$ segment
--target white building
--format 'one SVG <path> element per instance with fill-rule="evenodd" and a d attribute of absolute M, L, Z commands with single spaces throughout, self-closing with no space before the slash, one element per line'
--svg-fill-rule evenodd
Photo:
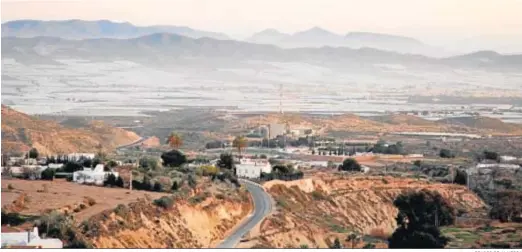
<path fill-rule="evenodd" d="M 269 127 L 269 135 L 271 139 L 275 138 L 280 135 L 284 135 L 286 132 L 286 126 L 283 124 L 270 124 Z"/>
<path fill-rule="evenodd" d="M 102 164 L 98 164 L 94 169 L 84 167 L 82 171 L 77 171 L 73 173 L 73 181 L 77 183 L 82 183 L 80 184 L 86 183 L 99 185 L 103 185 L 104 182 L 109 174 L 113 174 L 117 177 L 119 176 L 119 172 L 111 172 L 113 171 L 106 172 L 104 171 L 104 167 Z"/>
<path fill-rule="evenodd" d="M 37 227 L 34 227 L 32 231 L 22 232 L 1 232 L 1 238 L 2 248 L 10 246 L 32 246 L 44 248 L 63 248 L 63 242 L 59 239 L 44 239 L 40 238 Z"/>
<path fill-rule="evenodd" d="M 516 161 L 517 159 L 517 157 L 511 156 L 500 156 L 500 160 L 503 161 L 507 162 L 510 161 Z"/>
<path fill-rule="evenodd" d="M 272 168 L 268 160 L 264 159 L 240 159 L 240 164 L 236 164 L 236 175 L 241 178 L 260 178 L 262 172 L 266 173 L 270 173 L 272 172 Z"/>
<path fill-rule="evenodd" d="M 95 158 L 95 154 L 93 153 L 72 153 L 67 155 L 68 156 L 68 160 L 73 161 L 77 161 L 83 158 L 86 159 L 93 159 Z"/>

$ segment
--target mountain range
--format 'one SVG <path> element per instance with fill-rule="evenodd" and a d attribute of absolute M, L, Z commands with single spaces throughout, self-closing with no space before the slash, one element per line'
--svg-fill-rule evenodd
<path fill-rule="evenodd" d="M 122 39 L 139 37 L 156 33 L 171 33 L 193 38 L 198 38 L 207 37 L 217 39 L 230 39 L 226 34 L 197 30 L 184 26 L 169 26 L 165 25 L 149 26 L 136 26 L 128 22 L 120 23 L 107 20 L 90 21 L 78 20 L 51 21 L 29 20 L 16 20 L 3 23 L 1 27 L 1 31 L 2 37 L 34 37 L 43 36 L 56 37 L 70 39 L 116 38 Z"/>
<path fill-rule="evenodd" d="M 115 38 L 122 39 L 134 38 L 159 33 L 170 33 L 196 39 L 205 37 L 222 40 L 231 39 L 226 34 L 206 31 L 197 30 L 184 26 L 136 26 L 128 22 L 120 23 L 107 20 L 90 21 L 78 20 L 50 21 L 28 20 L 16 20 L 2 24 L 2 37 L 21 37 L 26 38 L 44 36 L 71 39 Z M 315 27 L 310 29 L 292 34 L 286 34 L 273 29 L 268 29 L 255 34 L 245 40 L 246 42 L 275 45 L 284 48 L 295 48 L 312 47 L 317 48 L 325 46 L 336 47 L 347 47 L 355 49 L 366 47 L 401 53 L 414 54 L 419 54 L 434 57 L 448 56 L 453 54 L 440 48 L 429 46 L 415 39 L 407 37 L 385 34 L 361 32 L 351 32 L 344 35 L 336 34 L 319 27 Z"/>
<path fill-rule="evenodd" d="M 440 57 L 452 54 L 443 49 L 427 45 L 420 41 L 413 38 L 387 34 L 364 32 L 352 32 L 342 35 L 334 33 L 319 27 L 314 27 L 310 29 L 292 34 L 282 33 L 274 29 L 267 29 L 257 33 L 245 40 L 249 42 L 261 44 L 271 44 L 286 48 L 321 47 L 327 46 L 334 47 L 347 47 L 357 49 L 366 47 L 401 53 L 414 54 L 419 54 L 429 56 Z"/>
<path fill-rule="evenodd" d="M 180 64 L 184 62 L 200 62 L 211 63 L 214 58 L 217 65 L 226 62 L 263 61 L 286 62 L 305 62 L 334 67 L 359 66 L 366 64 L 399 64 L 418 67 L 427 66 L 454 67 L 474 67 L 512 69 L 518 70 L 522 69 L 522 55 L 504 55 L 493 52 L 482 52 L 440 59 L 417 55 L 403 54 L 370 48 L 352 49 L 344 47 L 299 48 L 285 49 L 276 46 L 258 44 L 229 40 L 218 40 L 210 38 L 202 38 L 196 39 L 169 33 L 158 33 L 140 37 L 127 39 L 113 39 L 109 38 L 74 40 L 50 37 L 19 38 L 15 37 L 4 37 L 2 42 L 2 58 L 13 58 L 24 63 L 50 63 L 54 60 L 61 59 L 78 59 L 108 61 L 113 60 L 127 60 L 150 64 L 166 64 L 171 63 Z"/>

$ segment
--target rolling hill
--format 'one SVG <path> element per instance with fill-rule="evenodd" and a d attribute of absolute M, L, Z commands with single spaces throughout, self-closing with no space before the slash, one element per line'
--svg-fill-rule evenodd
<path fill-rule="evenodd" d="M 196 39 L 169 33 L 156 33 L 150 35 L 128 39 L 112 39 L 108 38 L 76 40 L 70 40 L 52 37 L 17 38 L 13 37 L 4 37 L 2 43 L 2 58 L 12 58 L 18 61 L 30 62 L 34 59 L 51 61 L 59 59 L 78 59 L 96 61 L 108 61 L 123 60 L 139 62 L 145 64 L 183 64 L 194 63 L 222 65 L 226 62 L 263 61 L 290 62 L 303 62 L 333 67 L 360 67 L 364 65 L 372 67 L 377 64 L 400 64 L 413 67 L 440 68 L 465 67 L 498 68 L 519 70 L 522 66 L 522 55 L 497 55 L 493 61 L 485 61 L 477 66 L 475 58 L 466 57 L 437 59 L 418 55 L 402 54 L 369 48 L 353 49 L 341 47 L 303 48 L 284 49 L 271 45 L 264 45 L 228 40 L 219 40 L 208 38 L 202 38 Z M 306 34 L 301 36 L 310 36 Z"/>
<path fill-rule="evenodd" d="M 104 150 L 110 151 L 119 146 L 132 143 L 140 139 L 138 135 L 133 132 L 111 127 L 99 121 L 95 121 L 84 127 L 78 128 L 72 128 L 63 126 L 53 121 L 41 120 L 12 109 L 2 104 L 2 119 L 1 123 L 2 139 L 2 152 L 18 153 L 26 151 L 33 146 L 43 155 L 61 153 L 84 152 L 96 152 L 100 143 Z"/>
<path fill-rule="evenodd" d="M 522 125 L 518 124 L 502 122 L 500 119 L 485 117 L 479 116 L 481 117 L 459 117 L 443 119 L 436 121 L 444 124 L 449 124 L 457 126 L 462 126 L 481 129 L 490 130 L 497 132 L 511 133 L 515 133 L 522 134 Z"/>

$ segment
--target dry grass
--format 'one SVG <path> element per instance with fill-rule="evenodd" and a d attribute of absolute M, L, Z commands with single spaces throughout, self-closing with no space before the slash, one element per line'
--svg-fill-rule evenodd
<path fill-rule="evenodd" d="M 22 195 L 31 199 L 30 203 L 24 202 L 23 209 L 18 208 L 21 214 L 39 215 L 51 209 L 63 209 L 72 206 L 77 206 L 82 203 L 89 206 L 75 213 L 75 218 L 79 221 L 86 219 L 95 214 L 102 212 L 103 210 L 115 208 L 119 204 L 127 204 L 131 202 L 135 202 L 140 198 L 146 198 L 146 195 L 153 199 L 169 194 L 163 193 L 140 191 L 133 190 L 130 193 L 128 189 L 114 188 L 108 188 L 93 186 L 81 185 L 63 180 L 45 181 L 12 180 L 11 183 L 18 189 L 15 191 L 2 191 L 2 207 L 12 205 L 12 203 Z M 42 192 L 41 188 L 45 185 L 49 190 L 46 192 Z"/>

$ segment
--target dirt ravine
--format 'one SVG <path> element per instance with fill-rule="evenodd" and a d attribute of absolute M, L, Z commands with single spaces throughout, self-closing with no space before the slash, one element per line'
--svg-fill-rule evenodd
<path fill-rule="evenodd" d="M 248 196 L 248 192 L 240 192 L 241 197 L 231 196 L 217 198 L 213 196 L 207 197 L 203 202 L 195 203 L 179 198 L 171 209 L 160 208 L 144 200 L 130 204 L 123 210 L 105 212 L 95 216 L 88 221 L 94 226 L 85 233 L 86 239 L 92 243 L 95 248 L 212 248 L 228 234 L 230 230 L 247 216 L 253 208 L 251 200 Z"/>
<path fill-rule="evenodd" d="M 364 235 L 379 233 L 384 235 L 391 234 L 396 227 L 395 217 L 398 211 L 393 205 L 393 200 L 400 194 L 408 190 L 417 190 L 426 189 L 438 191 L 441 195 L 447 199 L 460 211 L 469 212 L 484 208 L 485 204 L 480 198 L 463 186 L 450 184 L 440 184 L 414 178 L 400 178 L 376 176 L 348 176 L 342 177 L 338 175 L 317 174 L 316 176 L 296 181 L 271 181 L 263 185 L 276 201 L 275 213 L 264 220 L 260 226 L 259 232 L 252 233 L 248 240 L 249 246 L 280 248 L 288 247 L 297 248 L 303 245 L 313 248 L 325 248 L 337 237 L 343 242 L 349 233 L 354 232 Z M 245 247 L 244 243 L 238 247 Z"/>

